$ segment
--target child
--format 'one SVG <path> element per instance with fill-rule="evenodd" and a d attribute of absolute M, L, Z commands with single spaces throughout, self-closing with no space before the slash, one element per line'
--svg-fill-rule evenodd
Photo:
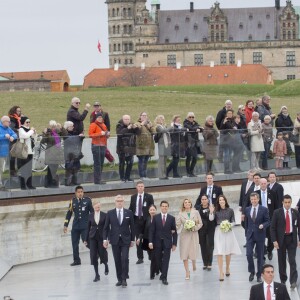
<path fill-rule="evenodd" d="M 276 169 L 282 169 L 282 163 L 284 159 L 284 157 L 287 153 L 287 150 L 286 143 L 283 139 L 283 133 L 281 132 L 279 132 L 277 136 L 277 138 L 274 143 L 273 150 L 274 155 L 275 159 L 275 165 Z"/>
<path fill-rule="evenodd" d="M 283 164 L 283 168 L 289 169 L 288 164 L 289 160 L 290 162 L 290 157 L 292 153 L 292 150 L 290 142 L 290 133 L 286 131 L 284 132 L 283 133 L 283 139 L 286 143 L 287 150 L 287 154 L 285 155 L 284 156 Z"/>

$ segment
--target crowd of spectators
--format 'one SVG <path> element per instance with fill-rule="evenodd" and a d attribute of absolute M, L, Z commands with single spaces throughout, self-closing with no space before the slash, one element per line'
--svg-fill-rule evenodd
<path fill-rule="evenodd" d="M 291 155 L 295 152 L 296 167 L 300 169 L 300 111 L 296 116 L 294 122 L 289 114 L 287 106 L 282 106 L 278 115 L 272 112 L 270 104 L 271 98 L 267 94 L 260 99 L 255 100 L 247 100 L 245 104 L 238 104 L 235 112 L 232 100 L 226 100 L 224 106 L 217 112 L 216 119 L 211 115 L 207 115 L 203 127 L 193 112 L 188 112 L 183 121 L 181 115 L 174 115 L 169 125 L 163 115 L 158 115 L 152 123 L 146 112 L 142 112 L 135 122 L 130 115 L 123 115 L 116 125 L 117 142 L 116 150 L 119 160 L 119 176 L 121 181 L 126 182 L 133 181 L 131 175 L 135 154 L 138 161 L 138 174 L 141 179 L 147 178 L 148 161 L 155 155 L 155 144 L 157 143 L 158 152 L 157 177 L 164 180 L 170 177 L 179 178 L 183 175 L 194 177 L 199 154 L 203 155 L 205 163 L 202 170 L 208 172 L 214 170 L 214 160 L 224 164 L 224 173 L 229 174 L 241 172 L 240 162 L 250 161 L 249 168 L 259 171 L 270 169 L 267 162 L 271 157 L 275 159 L 275 169 L 288 168 Z M 82 113 L 79 112 L 81 102 L 79 98 L 74 97 L 66 116 L 66 122 L 62 125 L 52 119 L 42 133 L 41 143 L 45 145 L 45 162 L 48 167 L 43 186 L 54 188 L 59 186 L 59 179 L 57 175 L 58 166 L 64 163 L 65 171 L 65 178 L 64 182 L 66 186 L 79 184 L 77 175 L 81 167 L 80 162 L 84 155 L 82 151 L 82 143 L 85 136 L 91 138 L 91 150 L 93 157 L 93 184 L 103 184 L 102 173 L 105 158 L 114 166 L 115 159 L 107 147 L 107 141 L 110 137 L 111 124 L 108 112 L 104 111 L 97 100 L 89 117 L 90 123 L 88 130 L 84 131 L 84 121 L 88 116 L 91 105 L 87 103 Z M 9 157 L 9 168 L 10 176 L 18 176 L 21 189 L 34 189 L 32 182 L 32 163 L 34 152 L 34 145 L 37 134 L 35 129 L 31 125 L 29 117 L 23 115 L 19 106 L 13 106 L 9 111 L 7 116 L 2 117 L 0 125 L 0 188 L 5 190 L 2 178 L 5 160 Z M 26 144 L 28 155 L 26 159 L 16 159 L 8 154 L 17 139 Z M 179 169 L 179 161 L 184 158 L 186 173 Z"/>

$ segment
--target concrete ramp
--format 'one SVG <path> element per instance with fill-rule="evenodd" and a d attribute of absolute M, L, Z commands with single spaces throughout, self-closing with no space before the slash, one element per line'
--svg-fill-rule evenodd
<path fill-rule="evenodd" d="M 0 280 L 6 275 L 13 266 L 11 265 L 2 258 L 0 256 Z"/>

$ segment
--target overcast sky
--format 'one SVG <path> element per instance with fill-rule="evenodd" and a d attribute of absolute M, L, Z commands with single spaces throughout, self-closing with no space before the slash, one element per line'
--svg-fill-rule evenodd
<path fill-rule="evenodd" d="M 85 75 L 95 68 L 108 68 L 107 8 L 104 0 L 0 0 L 0 72 L 33 71 L 67 69 L 72 84 L 82 84 Z M 275 0 L 219 0 L 221 8 L 239 7 L 274 6 Z M 190 0 L 161 0 L 161 10 L 180 9 L 189 9 Z M 195 9 L 211 7 L 216 0 L 194 0 Z M 102 46 L 102 54 L 98 52 L 97 48 L 98 38 Z M 300 0 L 292 0 L 293 6 L 300 6 Z M 281 5 L 285 4 L 285 0 L 281 0 Z"/>

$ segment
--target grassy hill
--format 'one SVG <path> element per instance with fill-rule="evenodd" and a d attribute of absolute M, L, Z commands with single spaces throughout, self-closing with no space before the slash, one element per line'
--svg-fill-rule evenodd
<path fill-rule="evenodd" d="M 294 119 L 296 112 L 300 111 L 300 84 L 299 80 L 285 82 L 281 81 L 275 82 L 275 86 L 265 85 L 221 85 L 161 87 L 110 88 L 91 89 L 74 93 L 52 93 L 24 92 L 4 93 L 0 94 L 1 103 L 0 112 L 1 115 L 7 114 L 10 107 L 14 105 L 21 105 L 22 113 L 31 118 L 31 123 L 40 133 L 52 118 L 62 124 L 66 118 L 66 113 L 70 105 L 72 97 L 76 96 L 81 99 L 81 105 L 80 112 L 84 109 L 84 104 L 88 102 L 92 104 L 96 100 L 100 102 L 105 111 L 109 112 L 112 126 L 112 132 L 114 135 L 116 122 L 121 118 L 123 114 L 129 114 L 135 122 L 138 118 L 140 112 L 146 111 L 152 121 L 159 114 L 164 114 L 168 124 L 174 114 L 180 114 L 183 120 L 189 111 L 194 111 L 197 121 L 203 124 L 207 115 L 211 114 L 215 117 L 217 112 L 223 105 L 226 99 L 231 99 L 234 104 L 234 108 L 237 109 L 238 105 L 243 104 L 249 99 L 256 99 L 266 93 L 272 95 L 271 105 L 274 113 L 278 113 L 282 105 L 286 105 Z M 85 120 L 85 127 L 88 131 L 89 119 Z"/>

